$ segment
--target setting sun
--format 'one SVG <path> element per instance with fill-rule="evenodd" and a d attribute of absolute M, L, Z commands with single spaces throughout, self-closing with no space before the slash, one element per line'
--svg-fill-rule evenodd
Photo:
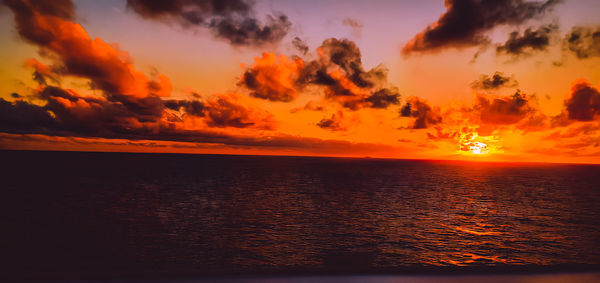
<path fill-rule="evenodd" d="M 564 281 L 600 282 L 600 193 L 600 0 L 480 0 L 376 1 L 172 0 L 0 0 L 0 193 L 0 206 L 10 213 L 2 223 L 2 281 L 36 280 L 203 281 L 425 281 Z"/>
<path fill-rule="evenodd" d="M 472 142 L 467 145 L 469 149 L 470 153 L 479 155 L 480 154 L 489 154 L 488 147 L 485 143 L 474 141 L 476 142 Z"/>

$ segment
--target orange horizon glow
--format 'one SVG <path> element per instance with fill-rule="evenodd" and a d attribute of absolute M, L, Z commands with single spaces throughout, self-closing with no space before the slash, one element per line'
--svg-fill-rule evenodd
<path fill-rule="evenodd" d="M 566 41 L 569 29 L 556 30 L 555 39 L 541 50 L 530 48 L 520 54 L 507 55 L 498 51 L 511 32 L 502 28 L 504 22 L 474 28 L 472 38 L 444 37 L 437 41 L 430 39 L 449 22 L 443 19 L 453 4 L 446 1 L 441 17 L 438 11 L 421 11 L 434 19 L 427 24 L 399 30 L 396 41 L 370 38 L 383 27 L 373 21 L 364 21 L 365 39 L 350 35 L 343 37 L 341 27 L 319 30 L 302 37 L 292 28 L 287 35 L 272 42 L 232 42 L 208 32 L 187 33 L 162 24 L 156 32 L 166 39 L 155 45 L 145 44 L 138 31 L 154 28 L 161 23 L 131 15 L 132 11 L 109 9 L 103 12 L 132 25 L 131 30 L 103 26 L 107 21 L 93 17 L 88 21 L 80 20 L 74 12 L 95 15 L 86 3 L 73 3 L 82 9 L 48 10 L 27 0 L 4 4 L 8 9 L 0 18 L 11 25 L 1 34 L 8 45 L 0 54 L 7 64 L 0 72 L 0 149 L 108 151 L 316 156 L 508 162 L 600 163 L 600 71 L 597 67 L 600 54 Z M 565 16 L 560 4 L 553 15 L 574 27 L 582 25 Z M 379 50 L 380 45 L 394 50 L 387 53 Z M 301 19 L 296 19 L 308 28 L 315 28 Z"/>

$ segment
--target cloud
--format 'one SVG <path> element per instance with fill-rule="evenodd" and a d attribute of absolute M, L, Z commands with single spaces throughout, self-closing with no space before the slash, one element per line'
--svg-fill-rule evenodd
<path fill-rule="evenodd" d="M 391 105 L 399 104 L 399 97 L 397 89 L 392 90 L 387 88 L 384 88 L 377 91 L 371 95 L 366 98 L 365 101 L 369 102 L 372 108 L 386 108 Z"/>
<path fill-rule="evenodd" d="M 332 114 L 331 118 L 324 118 L 317 123 L 317 125 L 321 128 L 333 131 L 345 131 L 348 129 L 347 128 L 344 124 L 344 115 L 342 111 L 338 111 L 337 113 Z"/>
<path fill-rule="evenodd" d="M 344 107 L 352 110 L 356 110 L 367 107 L 374 108 L 385 108 L 389 106 L 399 104 L 399 94 L 396 88 L 387 83 L 387 70 L 383 66 L 378 66 L 367 71 L 363 67 L 359 48 L 351 40 L 330 38 L 324 41 L 321 46 L 317 48 L 318 58 L 313 60 L 305 60 L 298 58 L 291 60 L 282 55 L 278 57 L 270 53 L 264 53 L 262 58 L 255 58 L 255 64 L 246 70 L 240 81 L 240 85 L 251 91 L 251 95 L 260 98 L 276 101 L 290 102 L 294 100 L 300 92 L 309 87 L 319 87 L 323 89 L 326 99 L 337 102 Z"/>
<path fill-rule="evenodd" d="M 26 134 L 42 134 L 56 136 L 67 136 L 109 138 L 142 139 L 153 140 L 186 141 L 210 142 L 215 138 L 223 136 L 219 141 L 227 144 L 226 135 L 214 132 L 212 128 L 247 128 L 261 130 L 270 130 L 274 128 L 274 122 L 270 113 L 260 109 L 240 104 L 245 100 L 237 94 L 223 94 L 212 97 L 203 102 L 193 101 L 178 101 L 170 100 L 153 102 L 160 106 L 160 117 L 151 119 L 138 112 L 130 111 L 123 103 L 111 101 L 101 97 L 83 96 L 72 90 L 67 90 L 53 86 L 46 86 L 34 95 L 37 100 L 42 100 L 46 104 L 40 105 L 20 100 L 12 102 L 0 99 L 0 132 Z M 190 116 L 177 119 L 169 119 L 171 114 L 166 109 L 179 111 Z M 190 127 L 185 123 L 194 123 L 198 118 L 205 126 Z"/>
<path fill-rule="evenodd" d="M 565 37 L 564 41 L 569 51 L 575 54 L 579 59 L 583 59 L 591 57 L 595 57 L 600 56 L 600 27 L 589 27 L 575 26 Z"/>
<path fill-rule="evenodd" d="M 416 129 L 424 129 L 430 126 L 438 124 L 442 122 L 442 117 L 438 108 L 433 108 L 425 101 L 417 97 L 408 97 L 406 103 L 400 110 L 400 117 L 409 117 L 416 118 L 411 128 Z"/>
<path fill-rule="evenodd" d="M 29 67 L 34 69 L 33 78 L 38 84 L 43 85 L 47 85 L 47 79 L 55 83 L 59 83 L 57 76 L 53 70 L 48 66 L 43 64 L 35 59 L 31 58 L 25 61 L 25 67 Z"/>
<path fill-rule="evenodd" d="M 568 119 L 578 121 L 590 121 L 600 119 L 600 93 L 597 89 L 593 87 L 586 80 L 577 80 L 571 88 L 571 95 L 565 102 L 566 113 Z"/>
<path fill-rule="evenodd" d="M 471 87 L 474 89 L 480 89 L 487 90 L 498 89 L 504 87 L 514 87 L 518 85 L 518 82 L 512 77 L 505 76 L 502 72 L 495 72 L 491 77 L 486 75 L 482 75 L 479 79 L 471 83 Z"/>
<path fill-rule="evenodd" d="M 289 112 L 294 113 L 301 111 L 301 110 L 310 111 L 324 111 L 325 109 L 326 108 L 322 105 L 314 101 L 310 101 L 306 103 L 304 107 L 300 107 L 294 108 Z"/>
<path fill-rule="evenodd" d="M 438 126 L 433 127 L 437 131 L 434 133 L 427 133 L 427 138 L 435 141 L 448 140 L 454 140 L 460 132 L 456 131 L 445 132 L 442 127 Z"/>
<path fill-rule="evenodd" d="M 517 31 L 511 33 L 508 39 L 504 44 L 497 46 L 496 50 L 498 54 L 503 54 L 515 56 L 526 55 L 531 51 L 542 51 L 546 50 L 550 43 L 550 39 L 553 33 L 555 33 L 558 29 L 558 25 L 548 25 L 540 27 L 536 30 L 532 30 L 531 28 L 526 29 L 522 35 Z"/>
<path fill-rule="evenodd" d="M 360 37 L 362 33 L 363 24 L 357 20 L 347 17 L 342 20 L 343 25 L 350 27 L 351 31 L 351 33 L 353 36 Z"/>
<path fill-rule="evenodd" d="M 206 106 L 203 102 L 195 100 L 165 100 L 164 104 L 166 108 L 176 111 L 183 111 L 183 113 L 191 115 L 200 117 L 204 117 L 205 115 Z"/>
<path fill-rule="evenodd" d="M 457 48 L 470 47 L 489 43 L 489 38 L 484 34 L 499 25 L 518 25 L 532 18 L 540 17 L 547 11 L 551 9 L 561 1 L 555 0 L 549 0 L 541 2 L 518 0 L 497 1 L 493 0 L 446 0 L 446 12 L 433 24 L 414 36 L 402 49 L 404 56 L 416 52 L 433 52 L 448 48 Z"/>
<path fill-rule="evenodd" d="M 208 119 L 207 124 L 213 127 L 226 127 L 245 128 L 249 127 L 258 129 L 271 130 L 275 129 L 275 122 L 272 114 L 266 111 L 259 109 L 245 106 L 240 103 L 244 98 L 240 95 L 231 93 L 219 95 L 205 102 L 206 111 L 206 115 Z"/>
<path fill-rule="evenodd" d="M 160 107 L 160 97 L 169 95 L 172 87 L 170 81 L 166 76 L 159 74 L 153 79 L 148 78 L 145 74 L 136 70 L 126 52 L 122 51 L 98 38 L 92 39 L 80 25 L 69 21 L 73 13 L 65 10 L 74 6 L 67 1 L 57 1 L 58 7 L 48 8 L 37 1 L 4 1 L 13 12 L 18 34 L 25 40 L 38 46 L 41 53 L 54 60 L 58 74 L 72 76 L 89 79 L 94 87 L 101 89 L 108 100 L 122 103 L 129 110 L 151 119 L 157 118 L 161 114 Z"/>
<path fill-rule="evenodd" d="M 5 1 L 6 5 L 13 11 L 19 35 L 25 40 L 38 46 L 42 54 L 55 62 L 52 68 L 30 58 L 25 65 L 34 68 L 34 79 L 40 84 L 27 97 L 13 96 L 17 101 L 1 100 L 2 113 L 0 123 L 0 131 L 11 133 L 40 134 L 63 136 L 140 139 L 161 139 L 174 140 L 178 137 L 186 139 L 192 137 L 200 139 L 214 136 L 210 133 L 212 129 L 245 128 L 260 130 L 273 130 L 275 125 L 272 114 L 256 107 L 239 94 L 219 94 L 204 100 L 175 100 L 166 98 L 171 94 L 171 84 L 167 77 L 159 74 L 153 80 L 135 69 L 127 53 L 97 38 L 92 39 L 81 26 L 70 21 L 74 16 L 65 9 L 74 7 L 68 2 L 56 2 L 62 6 L 48 8 L 37 1 Z M 101 90 L 101 95 L 85 96 L 74 91 L 56 86 L 61 76 L 71 76 L 88 79 L 93 87 Z"/>
<path fill-rule="evenodd" d="M 295 48 L 303 54 L 301 55 L 305 55 L 308 53 L 309 49 L 309 48 L 305 41 L 298 37 L 296 37 L 292 40 L 292 44 L 294 47 Z"/>
<path fill-rule="evenodd" d="M 534 107 L 529 104 L 529 100 L 525 94 L 523 94 L 518 90 L 513 96 L 501 97 L 493 99 L 490 99 L 482 95 L 477 95 L 475 104 L 473 108 L 479 115 L 481 122 L 485 124 L 504 125 L 514 124 L 522 120 L 529 114 L 535 111 Z"/>
<path fill-rule="evenodd" d="M 200 27 L 209 29 L 216 38 L 222 39 L 235 46 L 250 46 L 257 47 L 280 42 L 287 34 L 291 26 L 287 16 L 282 14 L 275 15 L 267 15 L 264 23 L 255 18 L 253 8 L 253 2 L 242 0 L 207 1 L 203 0 L 175 0 L 171 1 L 151 0 L 127 0 L 127 7 L 132 11 L 145 19 L 161 21 L 169 23 L 176 23 L 185 28 Z"/>
<path fill-rule="evenodd" d="M 291 60 L 283 55 L 277 57 L 272 53 L 263 53 L 262 57 L 255 57 L 255 64 L 250 68 L 245 71 L 239 84 L 251 90 L 250 95 L 259 98 L 275 101 L 288 102 L 293 100 L 299 95 L 295 85 L 300 71 L 303 67 L 303 63 L 301 59 Z"/>
<path fill-rule="evenodd" d="M 3 4 L 11 8 L 16 13 L 22 15 L 28 14 L 32 11 L 36 11 L 41 14 L 60 18 L 66 20 L 75 20 L 75 11 L 74 6 L 71 0 L 55 0 L 51 1 L 29 0 L 3 0 Z M 32 31 L 26 27 L 26 22 L 20 22 L 21 25 L 17 28 L 21 28 Z"/>

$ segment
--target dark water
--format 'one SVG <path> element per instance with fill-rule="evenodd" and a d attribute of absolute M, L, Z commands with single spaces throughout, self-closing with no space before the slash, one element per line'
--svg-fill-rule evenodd
<path fill-rule="evenodd" d="M 299 272 L 381 272 L 409 267 L 446 266 L 487 266 L 600 264 L 600 166 L 584 165 L 497 164 L 424 161 L 282 157 L 43 152 L 20 152 L 0 151 L 1 169 L 1 245 L 3 273 L 60 274 L 85 274 L 119 272 L 193 272 L 199 274 L 294 271 Z"/>

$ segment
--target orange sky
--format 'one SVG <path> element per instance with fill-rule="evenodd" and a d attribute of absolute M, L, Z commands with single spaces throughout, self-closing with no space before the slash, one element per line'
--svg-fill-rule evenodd
<path fill-rule="evenodd" d="M 0 48 L 0 57 L 5 63 L 0 70 L 0 149 L 14 149 L 298 155 L 515 161 L 600 163 L 600 42 L 598 22 L 593 22 L 600 7 L 592 2 L 567 3 L 516 1 L 493 7 L 478 1 L 454 1 L 417 4 L 379 2 L 368 8 L 351 1 L 339 15 L 331 2 L 314 14 L 314 5 L 299 6 L 285 1 L 271 7 L 260 1 L 219 11 L 214 7 L 197 7 L 187 1 L 174 1 L 164 7 L 151 6 L 152 1 L 107 1 L 103 4 L 65 1 L 6 1 L 0 10 L 4 46 Z M 184 10 L 217 22 L 216 26 L 182 17 Z M 241 23 L 244 17 L 258 24 L 249 28 Z M 470 15 L 466 6 L 479 12 Z"/>

